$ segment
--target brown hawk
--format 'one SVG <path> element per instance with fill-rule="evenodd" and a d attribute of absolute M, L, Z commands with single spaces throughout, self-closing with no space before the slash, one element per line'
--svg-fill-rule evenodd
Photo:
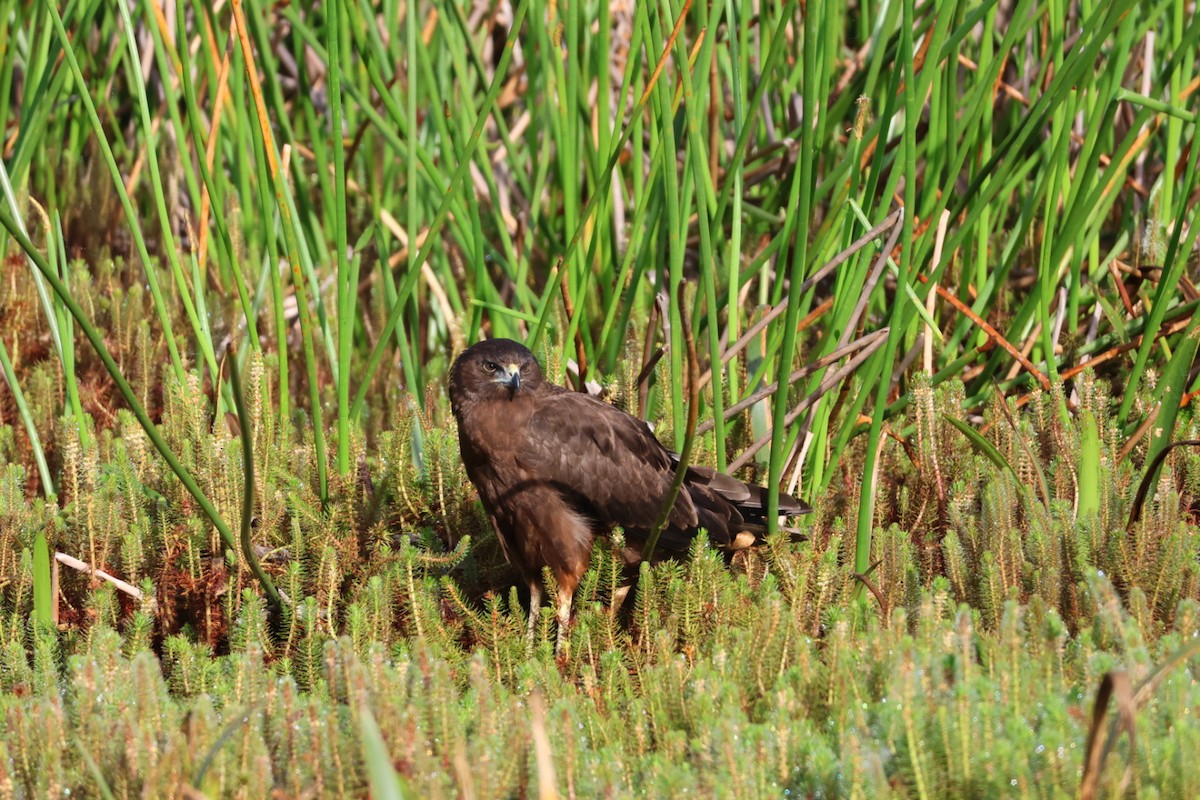
<path fill-rule="evenodd" d="M 565 642 L 573 593 L 587 569 L 594 540 L 621 525 L 626 536 L 626 561 L 631 564 L 641 561 L 641 551 L 673 481 L 678 459 L 654 437 L 646 422 L 597 399 L 544 381 L 538 362 L 529 349 L 510 339 L 491 339 L 468 348 L 453 362 L 448 391 L 457 423 L 462 461 L 492 522 L 504 554 L 531 588 L 529 632 L 532 637 L 542 594 L 541 569 L 550 567 L 558 587 L 558 648 Z M 652 557 L 684 555 L 699 528 L 705 529 L 715 546 L 734 551 L 758 542 L 765 532 L 766 489 L 746 484 L 707 467 L 690 466 Z M 780 515 L 811 512 L 809 505 L 780 493 Z"/>

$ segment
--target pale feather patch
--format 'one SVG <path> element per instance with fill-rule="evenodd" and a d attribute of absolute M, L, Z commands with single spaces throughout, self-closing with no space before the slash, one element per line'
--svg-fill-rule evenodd
<path fill-rule="evenodd" d="M 560 584 L 572 583 L 569 590 L 573 591 L 579 579 L 586 570 L 586 565 L 590 557 L 594 537 L 591 526 L 586 518 L 572 509 L 560 509 L 555 516 L 555 528 L 562 538 L 550 544 L 557 547 L 561 555 L 565 556 L 564 561 L 571 564 L 581 563 L 581 568 L 569 575 L 555 576 Z"/>
<path fill-rule="evenodd" d="M 733 539 L 729 545 L 729 549 L 734 550 L 739 550 L 746 549 L 754 545 L 758 538 L 752 533 L 742 531 L 738 533 Z"/>

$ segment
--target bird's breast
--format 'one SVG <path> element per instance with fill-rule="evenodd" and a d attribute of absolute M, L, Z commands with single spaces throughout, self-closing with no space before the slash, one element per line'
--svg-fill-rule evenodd
<path fill-rule="evenodd" d="M 460 425 L 460 452 L 467 475 L 478 491 L 481 499 L 490 512 L 495 512 L 497 505 L 530 480 L 528 472 L 520 463 L 519 448 L 511 436 L 498 434 L 489 436 L 469 435 L 476 432 L 469 429 L 465 430 Z"/>

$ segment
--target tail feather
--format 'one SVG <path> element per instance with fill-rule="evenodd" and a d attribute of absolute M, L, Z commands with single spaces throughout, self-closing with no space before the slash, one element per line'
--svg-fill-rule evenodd
<path fill-rule="evenodd" d="M 700 521 L 700 527 L 705 527 L 716 546 L 738 549 L 760 542 L 767 531 L 767 488 L 745 483 L 706 467 L 691 468 L 686 486 Z M 778 513 L 780 517 L 791 517 L 811 512 L 812 508 L 802 501 L 782 491 L 779 496 Z M 752 541 L 738 534 L 752 533 Z M 693 472 L 698 480 L 692 480 Z"/>
<path fill-rule="evenodd" d="M 657 561 L 662 558 L 676 558 L 685 556 L 699 527 L 706 530 L 713 545 L 726 550 L 739 550 L 762 542 L 767 530 L 767 488 L 746 483 L 706 466 L 689 466 L 683 488 L 695 511 L 696 525 L 683 525 L 674 513 L 658 539 L 653 559 Z M 649 530 L 626 528 L 626 560 L 630 565 L 641 560 L 643 546 L 649 534 Z M 791 517 L 809 513 L 813 509 L 801 500 L 781 491 L 779 495 L 778 513 L 780 517 Z M 795 528 L 780 526 L 795 539 L 804 539 L 803 533 Z"/>
<path fill-rule="evenodd" d="M 766 487 L 746 483 L 716 470 L 715 468 L 699 465 L 690 465 L 688 469 L 685 485 L 690 489 L 698 487 L 705 487 L 735 506 L 742 512 L 750 512 L 751 516 L 761 517 L 767 506 L 767 491 Z M 794 516 L 808 513 L 813 510 L 807 503 L 784 492 L 779 492 L 778 513 L 782 516 Z M 678 467 L 678 454 L 671 453 L 672 462 Z"/>

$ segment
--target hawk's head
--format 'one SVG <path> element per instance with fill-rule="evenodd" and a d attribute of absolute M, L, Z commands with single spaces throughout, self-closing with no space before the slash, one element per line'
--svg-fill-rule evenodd
<path fill-rule="evenodd" d="M 511 400 L 520 393 L 535 390 L 542 380 L 540 367 L 532 352 L 519 343 L 508 339 L 492 339 L 480 342 L 465 350 L 456 360 L 450 371 L 449 392 L 453 410 L 457 415 L 465 404 L 486 400 Z"/>

